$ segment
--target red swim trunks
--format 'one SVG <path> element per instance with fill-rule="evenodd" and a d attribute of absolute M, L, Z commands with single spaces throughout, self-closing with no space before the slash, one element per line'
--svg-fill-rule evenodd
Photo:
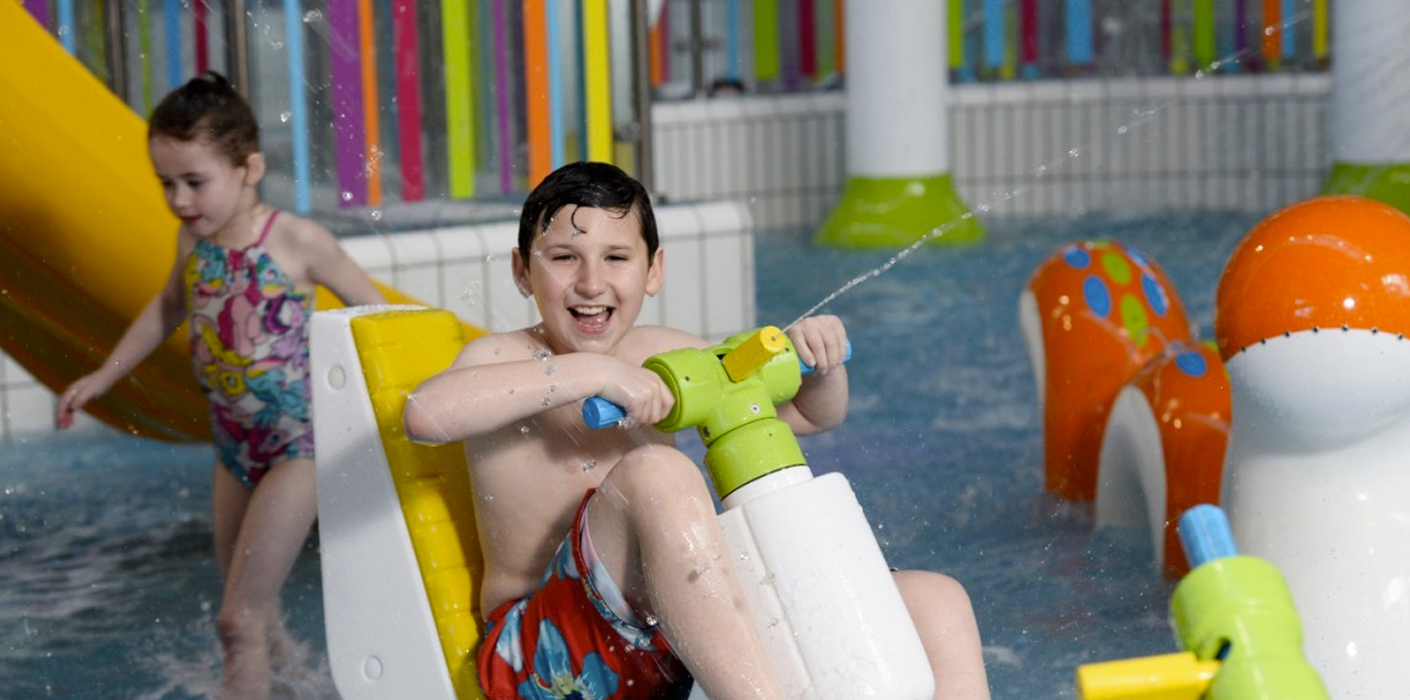
<path fill-rule="evenodd" d="M 549 564 L 540 588 L 528 597 L 502 604 L 487 616 L 485 635 L 476 658 L 480 686 L 490 700 L 521 700 L 576 698 L 596 700 L 675 700 L 687 698 L 693 684 L 690 675 L 673 653 L 658 626 L 642 624 L 627 604 L 616 583 L 597 559 L 585 522 L 586 507 L 592 495 L 590 490 L 579 507 L 572 530 Z"/>

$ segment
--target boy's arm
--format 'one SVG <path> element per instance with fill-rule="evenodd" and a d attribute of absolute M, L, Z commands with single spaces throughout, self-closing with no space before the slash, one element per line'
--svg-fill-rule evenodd
<path fill-rule="evenodd" d="M 299 219 L 295 222 L 297 239 L 301 258 L 307 261 L 307 276 L 313 283 L 325 286 L 346 305 L 350 306 L 387 303 L 385 297 L 364 269 L 348 255 L 333 235 L 320 225 L 310 220 Z"/>
<path fill-rule="evenodd" d="M 808 435 L 832 429 L 841 424 L 846 416 L 849 398 L 848 378 L 844 362 L 846 358 L 847 336 L 841 320 L 835 316 L 824 315 L 805 318 L 787 332 L 801 361 L 814 368 L 814 372 L 804 375 L 801 386 L 794 399 L 778 408 L 778 417 L 788 423 L 796 435 Z"/>
<path fill-rule="evenodd" d="M 463 350 L 452 366 L 420 384 L 408 399 L 403 415 L 408 437 L 421 443 L 444 444 L 494 432 L 521 420 L 597 395 L 622 406 L 638 425 L 654 424 L 667 416 L 675 400 L 659 376 L 641 367 L 609 355 L 582 352 L 536 358 L 527 333 L 491 335 L 474 341 Z"/>
<path fill-rule="evenodd" d="M 96 370 L 74 381 L 60 397 L 56 409 L 56 424 L 61 429 L 71 427 L 76 413 L 89 401 L 106 393 L 111 387 L 158 347 L 180 324 L 184 318 L 185 306 L 182 290 L 182 266 L 195 241 L 187 241 L 187 233 L 179 234 L 177 256 L 162 289 L 153 297 L 129 326 L 113 349 Z"/>

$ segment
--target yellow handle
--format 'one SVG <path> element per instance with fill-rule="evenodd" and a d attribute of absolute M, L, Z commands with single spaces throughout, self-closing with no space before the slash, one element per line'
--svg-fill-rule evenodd
<path fill-rule="evenodd" d="M 720 359 L 731 381 L 738 382 L 751 375 L 776 355 L 787 347 L 786 337 L 781 330 L 774 326 L 764 326 Z"/>
<path fill-rule="evenodd" d="M 1076 672 L 1077 696 L 1080 700 L 1198 700 L 1208 689 L 1220 667 L 1218 661 L 1200 661 L 1191 651 L 1171 654 L 1085 665 L 1079 667 Z"/>

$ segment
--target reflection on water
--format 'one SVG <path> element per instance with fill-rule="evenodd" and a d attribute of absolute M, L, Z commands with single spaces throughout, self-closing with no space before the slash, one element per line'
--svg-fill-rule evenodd
<path fill-rule="evenodd" d="M 868 279 L 821 310 L 842 316 L 852 337 L 852 403 L 848 421 L 836 431 L 802 441 L 815 472 L 841 470 L 850 477 L 893 566 L 942 570 L 963 581 L 976 604 L 995 699 L 1072 698 L 1072 670 L 1079 663 L 1176 650 L 1165 617 L 1171 585 L 1152 574 L 1149 538 L 1142 532 L 1091 533 L 1087 511 L 1041 496 L 1041 426 L 1034 385 L 1017 324 L 1017 298 L 1029 273 L 1058 245 L 1082 238 L 1115 239 L 1141 248 L 1167 270 L 1192 317 L 1209 333 L 1215 283 L 1230 249 L 1256 220 L 1247 216 L 1190 215 L 1124 219 L 1097 218 L 991 227 L 988 242 L 966 249 L 920 248 L 885 273 Z M 210 544 L 210 449 L 205 446 L 172 446 L 106 434 L 49 436 L 0 448 L 0 685 L 6 697 L 124 697 L 171 700 L 206 696 L 219 682 L 219 657 L 213 622 L 220 595 Z M 763 234 L 757 249 L 759 323 L 780 323 L 795 318 L 847 282 L 887 262 L 896 254 L 814 249 L 801 232 Z M 316 545 L 311 542 L 284 591 L 291 633 L 301 643 L 280 683 L 283 698 L 334 698 L 327 675 Z"/>

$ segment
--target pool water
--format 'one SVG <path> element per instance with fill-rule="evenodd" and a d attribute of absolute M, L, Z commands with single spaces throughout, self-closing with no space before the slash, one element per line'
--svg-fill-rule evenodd
<path fill-rule="evenodd" d="M 1166 615 L 1172 584 L 1154 573 L 1148 534 L 1137 530 L 1092 531 L 1089 509 L 1059 502 L 1042 493 L 1041 417 L 1029 363 L 1017 323 L 1017 298 L 1030 273 L 1061 244 L 1082 239 L 1112 239 L 1139 248 L 1164 267 L 1205 338 L 1209 336 L 1215 284 L 1232 247 L 1257 220 L 1245 215 L 1210 213 L 1024 222 L 991 227 L 987 243 L 963 249 L 924 248 L 823 308 L 845 320 L 853 344 L 851 413 L 842 428 L 802 441 L 814 472 L 841 471 L 849 477 L 893 566 L 944 571 L 964 582 L 973 599 L 985 644 L 990 683 L 996 700 L 1073 697 L 1072 670 L 1081 663 L 1176 651 Z M 210 548 L 211 449 L 201 445 L 172 446 L 106 433 L 47 436 L 0 447 L 0 696 L 18 698 L 134 698 L 164 700 L 204 697 L 219 686 L 219 653 L 213 629 L 220 589 Z M 885 263 L 892 254 L 815 249 L 802 232 L 761 233 L 756 252 L 759 323 L 785 324 L 846 282 Z M 279 697 L 306 699 L 337 697 L 327 673 L 316 542 L 311 542 L 284 592 L 290 627 L 307 657 L 280 678 Z"/>

